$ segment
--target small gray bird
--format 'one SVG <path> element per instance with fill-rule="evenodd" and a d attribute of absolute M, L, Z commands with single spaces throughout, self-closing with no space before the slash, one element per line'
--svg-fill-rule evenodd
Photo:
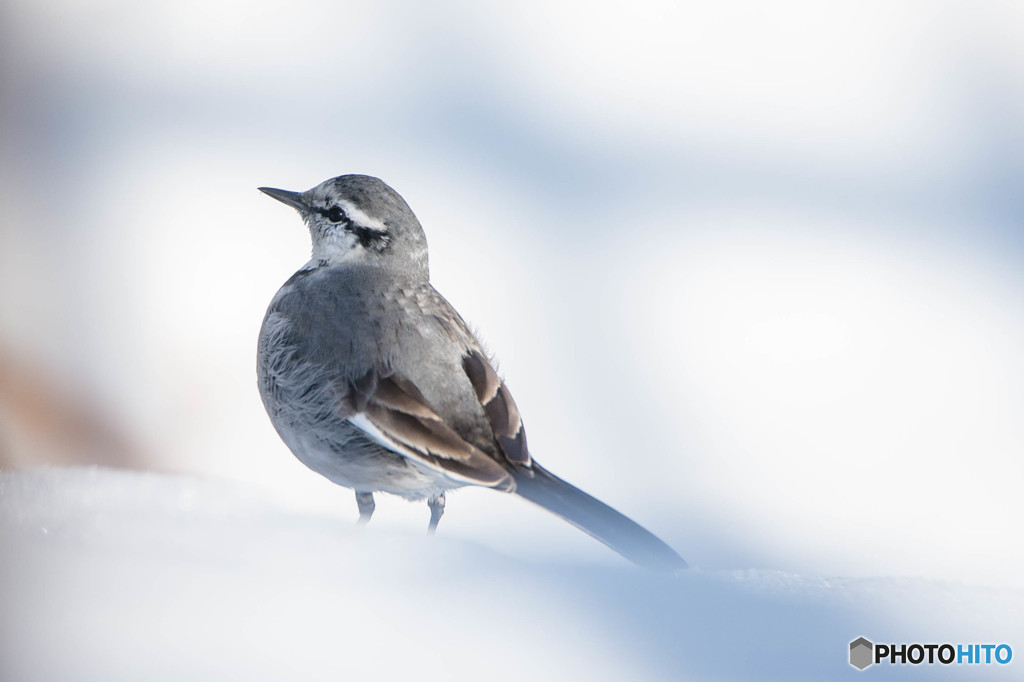
<path fill-rule="evenodd" d="M 548 472 L 531 458 L 521 417 L 511 395 L 463 319 L 429 282 L 427 243 L 421 224 L 401 196 L 380 179 L 362 175 L 345 175 L 326 181 L 303 193 L 260 187 L 262 192 L 298 210 L 311 233 L 313 258 L 287 281 L 271 301 L 261 328 L 258 349 L 258 383 L 264 405 L 279 435 L 300 461 L 335 483 L 354 489 L 362 523 L 369 520 L 374 510 L 373 492 L 384 491 L 412 500 L 427 499 L 431 514 L 428 528 L 433 533 L 444 510 L 446 491 L 472 484 L 520 495 L 568 521 L 640 566 L 671 571 L 687 566 L 680 556 L 656 536 L 615 510 Z"/>

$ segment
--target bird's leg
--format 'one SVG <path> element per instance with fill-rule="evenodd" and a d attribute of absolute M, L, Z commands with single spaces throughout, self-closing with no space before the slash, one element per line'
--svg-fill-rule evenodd
<path fill-rule="evenodd" d="M 375 505 L 372 493 L 367 492 L 365 493 L 358 492 L 355 494 L 359 512 L 359 517 L 357 524 L 362 525 L 368 522 L 371 518 L 375 509 Z"/>
<path fill-rule="evenodd" d="M 428 527 L 428 533 L 433 534 L 436 530 L 438 523 L 444 512 L 445 504 L 445 495 L 443 492 L 428 499 L 428 506 L 431 512 L 430 521 Z"/>

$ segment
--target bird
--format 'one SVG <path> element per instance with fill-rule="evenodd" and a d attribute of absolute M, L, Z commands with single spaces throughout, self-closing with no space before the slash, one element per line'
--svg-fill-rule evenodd
<path fill-rule="evenodd" d="M 661 539 L 616 510 L 549 472 L 532 458 L 520 412 L 492 360 L 465 321 L 430 283 L 427 242 L 420 221 L 400 194 L 375 176 L 351 174 L 331 178 L 302 193 L 262 186 L 258 190 L 297 210 L 309 231 L 312 243 L 312 258 L 284 283 L 269 305 L 260 330 L 257 355 L 258 388 L 269 418 L 284 443 L 302 463 L 334 483 L 354 490 L 361 524 L 369 521 L 375 509 L 374 494 L 382 491 L 414 501 L 426 499 L 430 514 L 427 532 L 434 533 L 445 510 L 446 492 L 466 486 L 481 486 L 521 497 L 557 515 L 644 569 L 675 572 L 688 564 Z"/>

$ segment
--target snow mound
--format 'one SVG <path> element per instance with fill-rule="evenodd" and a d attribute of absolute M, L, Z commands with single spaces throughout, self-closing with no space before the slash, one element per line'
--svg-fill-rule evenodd
<path fill-rule="evenodd" d="M 696 567 L 680 577 L 656 576 L 633 568 L 519 560 L 467 542 L 415 534 L 355 526 L 350 520 L 288 509 L 249 490 L 207 480 L 109 469 L 47 469 L 0 473 L 0 680 L 236 680 L 327 679 L 508 680 L 861 679 L 847 661 L 848 642 L 862 635 L 879 642 L 1007 642 L 1023 651 L 1021 593 L 924 580 L 822 578 L 759 570 L 705 572 Z M 1009 677 L 1011 666 L 877 666 L 870 673 L 895 679 Z"/>

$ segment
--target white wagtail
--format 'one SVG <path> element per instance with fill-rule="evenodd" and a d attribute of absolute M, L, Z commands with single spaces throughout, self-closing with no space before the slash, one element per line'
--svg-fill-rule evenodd
<path fill-rule="evenodd" d="M 329 180 L 303 193 L 263 187 L 259 190 L 297 210 L 312 233 L 312 258 L 283 285 L 271 302 L 261 328 L 258 349 L 258 383 L 264 405 L 279 435 L 300 461 L 335 483 L 354 489 L 361 522 L 369 521 L 374 509 L 373 492 L 383 491 L 412 500 L 427 499 L 430 511 L 429 531 L 434 531 L 444 510 L 446 491 L 472 484 L 520 495 L 568 521 L 640 566 L 672 570 L 687 566 L 678 554 L 653 534 L 615 510 L 548 472 L 531 458 L 521 417 L 511 395 L 463 319 L 429 282 L 427 242 L 420 223 L 401 196 L 378 178 L 347 174 Z"/>

